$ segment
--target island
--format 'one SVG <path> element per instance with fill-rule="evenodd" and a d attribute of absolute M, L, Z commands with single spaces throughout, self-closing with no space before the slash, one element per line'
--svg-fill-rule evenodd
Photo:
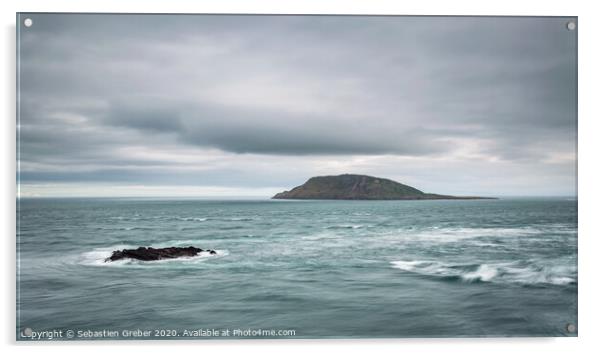
<path fill-rule="evenodd" d="M 125 259 L 133 259 L 143 261 L 155 261 L 165 259 L 169 259 L 185 257 L 192 257 L 196 256 L 200 253 L 205 252 L 211 255 L 217 254 L 216 250 L 205 250 L 191 246 L 187 247 L 170 247 L 164 248 L 142 247 L 135 249 L 126 249 L 113 251 L 111 256 L 105 259 L 105 262 L 110 262 Z"/>
<path fill-rule="evenodd" d="M 298 199 L 321 200 L 438 200 L 443 199 L 462 200 L 485 199 L 496 199 L 498 198 L 471 196 L 456 196 L 427 193 L 421 191 L 413 187 L 399 183 L 389 179 L 364 175 L 350 174 L 344 174 L 336 176 L 319 176 L 310 178 L 307 182 L 290 190 L 279 193 L 273 196 L 272 199 Z"/>

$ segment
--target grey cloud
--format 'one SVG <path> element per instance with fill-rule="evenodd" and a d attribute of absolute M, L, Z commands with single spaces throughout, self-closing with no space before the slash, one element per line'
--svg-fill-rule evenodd
<path fill-rule="evenodd" d="M 177 104 L 149 102 L 130 102 L 126 104 L 118 103 L 102 117 L 102 121 L 115 126 L 151 132 L 175 133 L 181 141 L 204 147 L 214 147 L 237 153 L 256 153 L 286 155 L 331 154 L 372 154 L 393 153 L 416 154 L 420 155 L 445 151 L 450 146 L 434 141 L 438 136 L 422 128 L 410 127 L 399 127 L 404 130 L 386 130 L 376 119 L 349 123 L 329 120 L 328 115 L 284 114 L 276 110 L 243 109 L 211 104 Z"/>
<path fill-rule="evenodd" d="M 353 155 L 395 155 L 422 158 L 441 158 L 468 149 L 478 155 L 502 160 L 540 164 L 552 153 L 568 155 L 576 153 L 576 33 L 565 30 L 566 18 L 536 18 L 269 16 L 65 15 L 33 14 L 35 27 L 21 30 L 21 158 L 26 166 L 67 166 L 85 163 L 98 165 L 98 177 L 79 175 L 80 180 L 108 180 L 122 166 L 178 166 L 178 155 L 170 162 L 164 160 L 148 161 L 121 155 L 121 149 L 134 145 L 160 147 L 164 145 L 221 150 L 225 153 L 295 156 L 340 155 L 341 160 Z M 22 176 L 36 181 L 61 179 L 56 171 L 32 170 Z"/>

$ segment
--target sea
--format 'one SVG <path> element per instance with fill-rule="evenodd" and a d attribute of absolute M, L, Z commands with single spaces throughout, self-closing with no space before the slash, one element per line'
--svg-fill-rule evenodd
<path fill-rule="evenodd" d="M 17 340 L 160 340 L 346 338 L 577 336 L 577 200 L 573 198 L 504 198 L 492 200 L 352 201 L 302 201 L 261 199 L 217 200 L 130 198 L 65 199 L 25 198 L 17 199 Z M 132 260 L 105 262 L 114 250 L 142 247 L 162 247 L 189 246 L 217 250 L 215 255 L 203 253 L 195 257 L 147 262 Z"/>

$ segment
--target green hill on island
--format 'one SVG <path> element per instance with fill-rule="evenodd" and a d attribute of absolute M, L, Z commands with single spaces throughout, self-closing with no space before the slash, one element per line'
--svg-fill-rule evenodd
<path fill-rule="evenodd" d="M 424 200 L 447 199 L 497 199 L 495 198 L 469 196 L 455 196 L 425 193 L 415 188 L 387 179 L 364 175 L 344 174 L 336 176 L 320 176 L 311 178 L 301 186 L 298 186 L 289 191 L 280 192 L 271 198 L 274 199 L 320 199 L 343 200 Z"/>

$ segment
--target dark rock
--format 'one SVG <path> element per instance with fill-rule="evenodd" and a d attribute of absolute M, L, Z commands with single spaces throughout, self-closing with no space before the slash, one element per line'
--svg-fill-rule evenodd
<path fill-rule="evenodd" d="M 121 260 L 127 258 L 145 261 L 152 261 L 184 257 L 192 257 L 197 255 L 202 252 L 208 252 L 212 255 L 217 253 L 213 250 L 203 250 L 203 249 L 190 246 L 191 247 L 174 247 L 160 248 L 156 249 L 151 247 L 140 247 L 136 249 L 126 249 L 114 251 L 111 256 L 104 260 L 105 262 Z"/>

